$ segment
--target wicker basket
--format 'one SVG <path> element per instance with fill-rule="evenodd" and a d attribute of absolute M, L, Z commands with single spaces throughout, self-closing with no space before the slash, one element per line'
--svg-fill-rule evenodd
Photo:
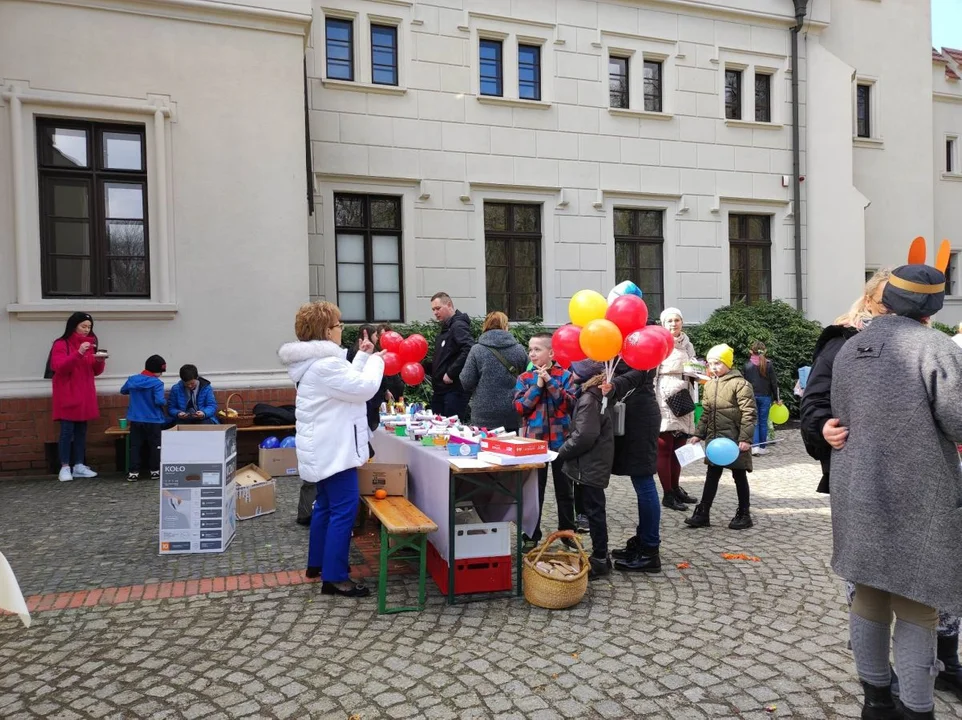
<path fill-rule="evenodd" d="M 239 428 L 253 426 L 255 414 L 244 412 L 245 403 L 242 396 L 237 393 L 232 393 L 227 399 L 224 410 L 218 411 L 216 416 L 219 423 L 227 425 L 234 425 Z M 234 397 L 240 398 L 240 408 L 237 415 L 233 417 L 228 416 L 227 411 L 231 409 L 230 404 Z"/>
<path fill-rule="evenodd" d="M 523 585 L 525 598 L 530 604 L 547 609 L 562 609 L 577 605 L 585 594 L 588 584 L 589 560 L 576 534 L 572 530 L 556 531 L 548 536 L 542 544 L 525 555 L 523 565 Z M 564 561 L 581 569 L 578 574 L 563 579 L 545 574 L 535 566 L 540 560 L 549 561 L 554 559 Z M 556 539 L 569 538 L 575 541 L 578 553 L 547 550 Z"/>

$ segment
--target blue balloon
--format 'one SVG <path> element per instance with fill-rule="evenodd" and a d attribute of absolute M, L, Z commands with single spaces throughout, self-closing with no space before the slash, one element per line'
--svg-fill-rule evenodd
<path fill-rule="evenodd" d="M 267 449 L 274 449 L 280 447 L 280 440 L 275 436 L 269 436 L 263 440 L 260 444 L 260 448 Z"/>
<path fill-rule="evenodd" d="M 735 462 L 739 456 L 740 452 L 737 443 L 730 439 L 726 438 L 716 438 L 708 443 L 705 451 L 707 459 L 712 463 L 719 466 L 727 466 Z"/>
<path fill-rule="evenodd" d="M 282 448 L 292 448 L 296 447 L 295 436 L 291 435 L 286 437 L 281 441 L 280 446 Z"/>

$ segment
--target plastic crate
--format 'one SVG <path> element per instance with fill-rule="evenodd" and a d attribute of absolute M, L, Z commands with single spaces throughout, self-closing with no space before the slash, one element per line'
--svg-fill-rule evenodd
<path fill-rule="evenodd" d="M 496 557 L 472 558 L 455 560 L 455 595 L 495 592 L 510 590 L 512 586 L 512 572 L 511 555 Z M 448 594 L 448 563 L 440 555 L 432 544 L 428 541 L 427 556 L 428 571 L 442 593 Z"/>

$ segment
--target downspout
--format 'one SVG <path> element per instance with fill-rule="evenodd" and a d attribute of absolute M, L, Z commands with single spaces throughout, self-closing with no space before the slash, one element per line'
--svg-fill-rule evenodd
<path fill-rule="evenodd" d="M 796 309 L 803 313 L 803 290 L 801 228 L 800 148 L 799 75 L 798 67 L 799 55 L 799 37 L 807 10 L 808 0 L 794 0 L 796 24 L 791 28 L 792 79 L 791 83 L 792 101 L 792 144 L 793 166 L 793 208 L 795 264 Z"/>

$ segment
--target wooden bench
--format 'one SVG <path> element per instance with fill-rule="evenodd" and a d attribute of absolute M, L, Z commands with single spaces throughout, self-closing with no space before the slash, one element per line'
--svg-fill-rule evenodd
<path fill-rule="evenodd" d="M 130 449 L 130 430 L 129 426 L 125 428 L 117 426 L 109 426 L 104 432 L 105 435 L 123 437 L 125 444 L 125 467 L 124 472 L 129 473 Z M 245 427 L 238 427 L 236 432 L 269 432 L 289 430 L 293 430 L 297 427 L 294 425 L 285 425 L 263 426 L 254 425 Z"/>
<path fill-rule="evenodd" d="M 423 610 L 426 602 L 426 581 L 427 535 L 438 530 L 437 525 L 406 498 L 398 496 L 390 496 L 381 500 L 365 495 L 363 499 L 370 511 L 381 522 L 378 597 L 378 614 L 394 613 Z M 419 585 L 417 606 L 386 607 L 387 575 L 389 557 L 402 548 L 414 549 L 418 554 L 399 559 L 419 559 Z M 393 546 L 391 542 L 392 536 L 394 540 Z"/>

